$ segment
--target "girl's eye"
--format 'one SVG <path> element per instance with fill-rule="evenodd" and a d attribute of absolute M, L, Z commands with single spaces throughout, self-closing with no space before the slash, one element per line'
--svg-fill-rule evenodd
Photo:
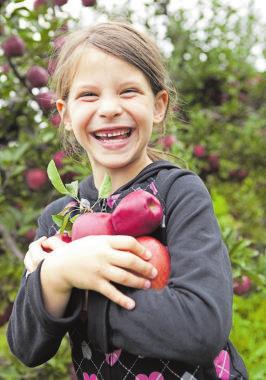
<path fill-rule="evenodd" d="M 98 95 L 92 92 L 83 92 L 85 93 L 81 93 L 79 96 L 79 98 L 87 101 L 93 101 L 97 99 Z"/>
<path fill-rule="evenodd" d="M 85 92 L 87 93 L 83 93 L 79 96 L 84 97 L 89 97 L 98 96 L 94 93 L 90 92 Z"/>
<path fill-rule="evenodd" d="M 123 89 L 122 94 L 133 94 L 137 92 L 137 89 L 131 88 L 125 90 L 124 91 Z"/>

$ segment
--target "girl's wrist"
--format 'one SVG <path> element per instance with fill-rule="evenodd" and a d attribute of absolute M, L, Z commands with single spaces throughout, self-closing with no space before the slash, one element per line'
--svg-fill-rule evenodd
<path fill-rule="evenodd" d="M 54 289 L 58 292 L 67 294 L 71 292 L 72 287 L 68 279 L 67 273 L 68 273 L 66 265 L 67 265 L 67 260 L 65 260 L 65 256 L 63 252 L 58 252 L 62 249 L 59 248 L 53 252 L 50 256 L 45 259 L 42 265 L 41 272 L 41 281 L 49 282 L 50 286 L 54 287 Z"/>

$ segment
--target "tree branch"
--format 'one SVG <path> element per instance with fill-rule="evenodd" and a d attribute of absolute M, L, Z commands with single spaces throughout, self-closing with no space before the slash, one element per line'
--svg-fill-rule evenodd
<path fill-rule="evenodd" d="M 24 77 L 21 76 L 17 69 L 15 65 L 10 58 L 11 57 L 7 57 L 8 62 L 13 71 L 15 75 L 19 80 L 21 83 L 27 90 L 31 96 L 32 98 L 33 96 L 31 89 L 28 86 Z"/>
<path fill-rule="evenodd" d="M 23 261 L 24 257 L 24 256 L 18 247 L 11 235 L 3 224 L 0 223 L 0 233 L 2 236 L 6 245 L 19 260 Z"/>

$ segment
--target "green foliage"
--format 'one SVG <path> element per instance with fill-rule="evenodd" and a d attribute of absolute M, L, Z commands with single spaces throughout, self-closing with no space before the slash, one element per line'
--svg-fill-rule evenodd
<path fill-rule="evenodd" d="M 255 380 L 260 380 L 266 378 L 266 370 L 265 366 L 266 356 L 266 344 L 265 340 L 266 332 L 265 318 L 266 310 L 266 295 L 264 291 L 264 294 L 259 293 L 255 293 L 245 297 L 241 297 L 235 296 L 234 303 L 234 314 L 233 327 L 230 338 L 242 355 L 249 372 L 250 379 Z"/>
<path fill-rule="evenodd" d="M 67 195 L 75 199 L 78 199 L 78 181 L 73 182 L 69 184 L 64 185 L 56 167 L 54 160 L 51 160 L 48 165 L 47 171 L 49 179 L 55 188 L 60 194 Z"/>
<path fill-rule="evenodd" d="M 19 379 L 22 380 L 26 380 L 30 379 L 39 380 L 45 379 L 50 380 L 66 380 L 70 379 L 70 375 L 71 361 L 69 349 L 69 342 L 67 337 L 64 337 L 58 352 L 57 353 L 56 358 L 53 358 L 48 362 L 41 366 L 34 368 L 27 368 L 22 364 L 13 356 L 10 353 L 6 338 L 6 326 L 5 326 L 0 329 L 0 341 L 1 363 L 1 367 L 0 380 L 7 380 L 5 379 L 15 380 Z"/>
<path fill-rule="evenodd" d="M 234 297 L 234 324 L 231 337 L 244 358 L 252 379 L 259 380 L 266 377 L 264 365 L 266 353 L 264 317 L 266 313 L 265 287 L 266 283 L 265 226 L 265 138 L 266 100 L 265 85 L 266 73 L 258 71 L 254 64 L 253 47 L 260 42 L 265 53 L 264 26 L 255 13 L 251 2 L 246 16 L 240 15 L 233 7 L 217 0 L 209 0 L 207 13 L 202 0 L 197 0 L 197 14 L 192 14 L 181 8 L 171 12 L 168 0 L 153 1 L 144 3 L 148 14 L 142 16 L 143 25 L 159 40 L 161 32 L 157 25 L 164 23 L 166 30 L 166 38 L 173 49 L 167 61 L 171 78 L 179 94 L 172 118 L 167 125 L 167 133 L 176 136 L 177 140 L 166 152 L 179 157 L 176 162 L 197 172 L 207 185 L 214 202 L 214 207 L 231 260 L 234 280 L 246 275 L 252 280 L 252 287 L 247 295 Z M 31 189 L 26 180 L 27 169 L 37 168 L 45 170 L 56 152 L 61 148 L 57 128 L 51 123 L 51 116 L 56 110 L 44 111 L 36 103 L 37 88 L 32 89 L 26 79 L 26 73 L 33 64 L 47 68 L 55 39 L 61 36 L 66 27 L 75 27 L 79 22 L 60 8 L 51 6 L 52 1 L 34 10 L 28 9 L 22 1 L 11 2 L 0 1 L 0 44 L 11 35 L 19 35 L 25 43 L 26 51 L 23 56 L 7 58 L 0 49 L 0 234 L 0 316 L 14 300 L 24 268 L 22 260 L 36 229 L 37 219 L 43 207 L 59 196 L 48 180 L 38 189 Z M 26 368 L 17 361 L 9 351 L 5 337 L 6 323 L 0 330 L 0 379 L 68 379 L 70 374 L 68 340 L 64 339 L 58 355 L 47 363 L 35 369 Z M 66 193 L 76 194 L 76 180 L 80 180 L 91 172 L 86 157 L 70 158 L 65 156 L 58 170 L 66 186 L 52 180 Z M 96 21 L 104 14 L 110 19 L 125 17 L 135 21 L 137 16 L 129 1 L 121 2 L 112 13 L 102 0 L 89 10 Z M 155 130 L 152 142 L 161 149 L 160 136 Z M 204 154 L 198 158 L 193 149 L 199 145 L 204 148 Z M 49 178 L 55 178 L 55 165 L 50 165 Z M 59 226 L 69 222 L 63 214 Z M 104 196 L 110 189 L 110 184 L 106 181 Z M 44 86 L 40 92 L 48 89 Z"/>

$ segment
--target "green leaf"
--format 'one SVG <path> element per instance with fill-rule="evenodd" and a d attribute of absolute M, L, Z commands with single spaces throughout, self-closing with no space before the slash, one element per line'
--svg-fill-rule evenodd
<path fill-rule="evenodd" d="M 25 143 L 20 146 L 16 148 L 16 150 L 12 152 L 13 154 L 13 161 L 15 162 L 19 160 L 20 160 L 20 159 L 25 153 L 28 149 L 30 145 L 29 143 Z"/>
<path fill-rule="evenodd" d="M 78 217 L 80 217 L 80 214 L 76 214 L 78 215 L 73 216 L 70 220 L 72 224 L 73 224 Z"/>
<path fill-rule="evenodd" d="M 78 180 L 74 181 L 69 184 L 64 185 L 69 192 L 73 198 L 77 198 L 78 194 Z"/>
<path fill-rule="evenodd" d="M 59 193 L 72 196 L 68 189 L 67 189 L 63 183 L 59 174 L 56 166 L 54 160 L 51 160 L 48 165 L 47 172 L 49 178 L 52 184 Z"/>
<path fill-rule="evenodd" d="M 57 215 L 52 215 L 52 219 L 57 226 L 59 227 L 60 231 L 60 233 L 62 233 L 66 231 L 69 232 L 71 232 L 73 223 L 72 218 L 70 218 L 70 213 L 68 213 L 64 215 L 56 214 Z"/>
<path fill-rule="evenodd" d="M 52 215 L 52 219 L 57 226 L 61 229 L 62 226 L 64 222 L 64 218 L 66 218 L 62 215 L 58 215 L 58 214 L 56 215 Z"/>
<path fill-rule="evenodd" d="M 69 224 L 70 214 L 68 214 L 64 216 L 63 223 L 61 227 L 60 228 L 60 233 L 62 233 L 70 228 L 71 231 L 72 224 L 70 222 Z"/>
<path fill-rule="evenodd" d="M 107 197 L 111 194 L 112 186 L 111 179 L 109 175 L 106 172 L 104 178 L 104 179 L 100 187 L 99 192 L 99 198 L 109 198 Z"/>

